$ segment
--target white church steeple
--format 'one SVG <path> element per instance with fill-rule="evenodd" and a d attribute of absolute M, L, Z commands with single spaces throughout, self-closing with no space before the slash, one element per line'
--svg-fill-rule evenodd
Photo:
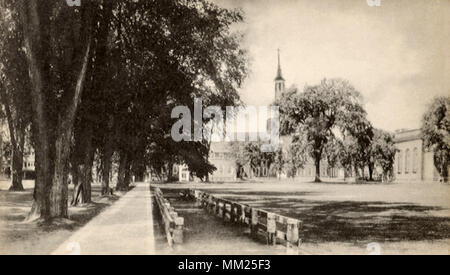
<path fill-rule="evenodd" d="M 282 74 L 280 62 L 280 51 L 278 48 L 278 62 L 277 73 L 276 77 L 274 81 L 275 85 L 275 100 L 278 100 L 281 96 L 282 92 L 283 94 L 285 90 L 285 81 L 283 77 L 282 78 Z"/>

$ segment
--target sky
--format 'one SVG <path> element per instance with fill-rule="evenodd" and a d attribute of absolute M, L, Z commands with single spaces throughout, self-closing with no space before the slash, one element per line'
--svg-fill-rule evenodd
<path fill-rule="evenodd" d="M 364 97 L 364 106 L 374 127 L 392 131 L 402 128 L 412 129 L 421 127 L 421 118 L 434 96 L 441 95 L 450 96 L 450 0 L 381 0 L 381 6 L 370 7 L 365 0 L 213 0 L 220 6 L 228 8 L 239 8 L 244 12 L 245 22 L 233 27 L 233 31 L 244 32 L 243 48 L 247 49 L 250 60 L 250 74 L 240 91 L 241 98 L 248 105 L 268 105 L 274 100 L 274 79 L 277 67 L 277 49 L 280 49 L 283 76 L 286 80 L 286 88 L 295 85 L 302 89 L 306 84 L 311 85 L 319 83 L 321 79 L 340 77 L 348 80 Z"/>

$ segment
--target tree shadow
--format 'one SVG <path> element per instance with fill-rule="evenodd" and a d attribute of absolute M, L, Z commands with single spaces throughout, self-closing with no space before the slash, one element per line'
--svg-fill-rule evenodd
<path fill-rule="evenodd" d="M 436 240 L 450 238 L 450 217 L 438 217 L 431 215 L 428 211 L 439 211 L 445 209 L 438 207 L 422 206 L 414 204 L 355 201 L 324 201 L 292 200 L 290 208 L 285 205 L 270 205 L 270 210 L 287 216 L 303 220 L 302 237 L 306 242 L 363 242 L 386 241 L 405 241 Z"/>
<path fill-rule="evenodd" d="M 403 241 L 439 240 L 450 238 L 450 217 L 447 213 L 448 209 L 440 207 L 427 206 L 410 203 L 390 203 L 382 201 L 333 201 L 308 199 L 292 198 L 291 196 L 312 196 L 320 194 L 320 192 L 282 192 L 275 191 L 265 192 L 238 190 L 221 189 L 205 191 L 214 193 L 223 198 L 270 211 L 281 215 L 298 219 L 303 221 L 303 226 L 301 232 L 303 241 L 312 243 L 329 242 L 379 242 L 390 241 L 394 242 Z M 441 210 L 443 215 L 435 214 Z M 170 193 L 176 191 L 170 189 Z"/>

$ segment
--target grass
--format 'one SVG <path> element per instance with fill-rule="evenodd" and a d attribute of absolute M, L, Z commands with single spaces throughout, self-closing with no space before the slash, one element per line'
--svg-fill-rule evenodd
<path fill-rule="evenodd" d="M 420 183 L 356 185 L 321 183 L 307 183 L 287 181 L 272 181 L 274 182 L 256 183 L 203 185 L 199 184 L 181 184 L 163 185 L 167 188 L 198 188 L 225 198 L 274 212 L 282 215 L 303 220 L 302 237 L 305 246 L 316 252 L 325 254 L 346 252 L 351 253 L 365 253 L 365 248 L 368 243 L 375 242 L 381 243 L 386 252 L 392 254 L 404 253 L 408 254 L 427 253 L 449 254 L 450 240 L 450 186 L 437 183 Z"/>

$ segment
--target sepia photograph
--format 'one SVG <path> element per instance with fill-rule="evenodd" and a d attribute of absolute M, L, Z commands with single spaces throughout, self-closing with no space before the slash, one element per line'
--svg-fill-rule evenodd
<path fill-rule="evenodd" d="M 133 255 L 174 256 L 165 264 L 174 270 L 208 272 L 240 270 L 276 271 L 280 255 L 292 264 L 303 255 L 450 255 L 450 0 L 38 0 L 0 0 L 0 255 Z"/>

